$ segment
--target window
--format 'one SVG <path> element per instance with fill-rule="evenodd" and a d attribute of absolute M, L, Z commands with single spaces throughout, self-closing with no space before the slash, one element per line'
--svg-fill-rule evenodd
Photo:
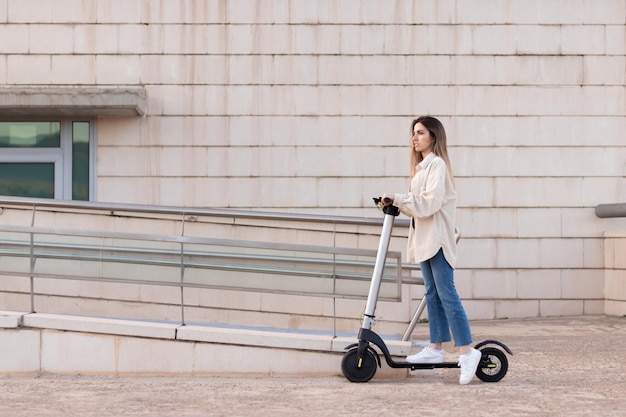
<path fill-rule="evenodd" d="M 80 200 L 89 200 L 94 198 L 94 151 L 95 147 L 94 122 L 88 121 L 62 120 L 58 121 L 0 121 L 0 195 Z"/>

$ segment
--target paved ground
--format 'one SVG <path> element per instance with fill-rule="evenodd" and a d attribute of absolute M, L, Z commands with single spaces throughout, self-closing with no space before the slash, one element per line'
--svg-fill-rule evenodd
<path fill-rule="evenodd" d="M 138 377 L 134 378 L 67 376 L 48 375 L 36 378 L 16 377 L 0 377 L 0 416 L 242 416 L 265 417 L 298 416 L 484 416 L 626 416 L 626 318 L 610 317 L 582 317 L 532 320 L 504 320 L 492 322 L 473 322 L 472 327 L 476 340 L 494 338 L 505 342 L 513 351 L 508 375 L 499 383 L 485 383 L 476 379 L 467 386 L 458 386 L 458 369 L 413 371 L 410 378 L 382 379 L 377 377 L 365 384 L 350 383 L 341 376 L 306 378 L 255 378 L 233 377 L 161 378 Z"/>

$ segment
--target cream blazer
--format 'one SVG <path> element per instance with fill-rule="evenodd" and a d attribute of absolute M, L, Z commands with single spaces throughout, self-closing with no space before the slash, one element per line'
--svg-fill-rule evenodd
<path fill-rule="evenodd" d="M 394 204 L 400 211 L 413 219 L 409 232 L 407 251 L 408 262 L 417 263 L 425 261 L 433 257 L 442 247 L 445 258 L 453 269 L 456 263 L 455 217 L 457 196 L 444 160 L 431 152 L 423 161 L 418 164 L 415 176 L 411 180 L 410 190 L 408 194 L 394 194 Z"/>

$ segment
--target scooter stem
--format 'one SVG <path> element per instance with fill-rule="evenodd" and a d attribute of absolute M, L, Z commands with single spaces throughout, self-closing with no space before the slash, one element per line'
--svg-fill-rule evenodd
<path fill-rule="evenodd" d="M 384 215 L 383 227 L 380 238 L 376 259 L 365 310 L 362 328 L 370 330 L 375 322 L 375 310 L 385 265 L 392 230 L 395 217 L 399 215 L 399 211 L 397 207 L 390 205 L 383 208 Z"/>

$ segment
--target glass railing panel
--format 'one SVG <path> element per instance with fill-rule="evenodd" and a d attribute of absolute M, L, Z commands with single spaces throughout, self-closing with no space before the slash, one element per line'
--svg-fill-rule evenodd
<path fill-rule="evenodd" d="M 369 291 L 370 282 L 375 260 L 375 252 L 363 250 L 335 250 L 331 248 L 320 249 L 316 251 L 302 251 L 296 244 L 290 249 L 282 247 L 266 248 L 239 246 L 185 244 L 185 284 L 221 288 L 232 288 L 344 297 L 366 297 Z M 398 300 L 400 296 L 399 273 L 399 260 L 390 257 L 385 268 L 380 294 L 381 298 Z"/>
<path fill-rule="evenodd" d="M 153 240 L 122 238 L 104 238 L 103 243 L 102 278 L 108 279 L 153 282 L 175 284 L 180 283 L 181 277 L 181 270 L 180 243 L 164 240 Z M 161 239 L 156 236 L 152 239 Z"/>
<path fill-rule="evenodd" d="M 193 238 L 170 236 L 74 231 L 63 229 L 25 228 L 5 227 L 0 236 L 0 272 L 27 275 L 31 273 L 31 250 L 33 262 L 32 276 L 144 283 L 194 286 L 238 290 L 289 293 L 338 297 L 365 298 L 368 294 L 377 252 L 371 250 L 317 246 Z M 400 253 L 389 251 L 379 294 L 380 299 L 401 300 L 400 269 Z"/>
<path fill-rule="evenodd" d="M 243 289 L 311 294 L 331 294 L 333 289 L 332 269 L 333 253 L 315 253 L 269 247 L 239 246 L 234 242 L 230 245 L 185 244 L 185 284 L 223 288 Z"/>
<path fill-rule="evenodd" d="M 33 234 L 34 275 L 58 277 L 81 277 L 89 279 L 98 278 L 100 273 L 101 238 L 97 237 L 62 235 L 42 232 Z"/>
<path fill-rule="evenodd" d="M 336 285 L 336 293 L 340 295 L 350 295 L 364 298 L 368 295 L 375 264 L 375 256 L 373 257 L 359 257 L 352 259 L 348 262 L 338 261 L 336 273 L 338 278 Z M 400 253 L 393 252 L 389 252 L 383 270 L 383 274 L 379 291 L 379 299 L 384 300 L 392 300 L 396 301 L 401 300 L 400 261 Z"/>
<path fill-rule="evenodd" d="M 41 276 L 74 277 L 83 279 L 180 283 L 180 259 L 179 250 L 180 244 L 169 242 L 149 241 L 141 239 L 114 239 L 95 236 L 79 236 L 62 234 L 42 233 L 34 233 L 34 253 L 35 261 L 33 274 Z"/>
<path fill-rule="evenodd" d="M 14 232 L 2 230 L 0 233 L 0 271 L 7 273 L 12 273 L 24 275 L 28 274 L 30 270 L 30 233 L 24 232 Z"/>

